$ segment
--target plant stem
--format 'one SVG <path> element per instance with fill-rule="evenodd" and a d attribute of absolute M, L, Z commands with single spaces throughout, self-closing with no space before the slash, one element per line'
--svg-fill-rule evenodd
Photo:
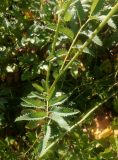
<path fill-rule="evenodd" d="M 61 21 L 61 19 L 59 18 L 57 26 L 55 33 L 54 40 L 52 46 L 51 56 L 52 55 L 54 55 L 55 47 L 56 47 L 56 43 L 58 35 L 59 28 Z M 51 62 L 49 62 L 48 71 L 47 70 L 46 81 L 46 86 L 48 92 L 49 86 L 49 80 L 51 67 Z"/>
<path fill-rule="evenodd" d="M 81 27 L 75 37 L 68 51 L 63 63 L 61 67 L 60 71 L 63 70 L 64 66 L 65 63 L 74 45 L 79 35 L 84 27 L 86 26 L 90 19 L 88 19 Z"/>
<path fill-rule="evenodd" d="M 41 154 L 39 158 L 42 158 L 48 151 L 48 150 L 58 143 L 60 140 L 64 138 L 64 135 L 65 137 L 68 133 L 72 132 L 72 130 L 76 128 L 78 126 L 84 122 L 82 121 L 84 121 L 97 109 L 105 103 L 111 98 L 112 98 L 112 97 L 117 95 L 117 92 L 113 94 L 104 100 L 100 103 L 94 107 L 84 116 L 82 116 L 84 117 L 80 120 L 70 128 L 70 130 L 65 132 L 62 136 L 58 138 L 47 147 L 43 153 L 44 154 Z"/>
<path fill-rule="evenodd" d="M 118 1 L 116 4 L 110 11 L 106 17 L 99 25 L 94 31 L 89 38 L 82 46 L 80 49 L 73 57 L 70 61 L 69 63 L 68 61 L 68 63 L 59 74 L 53 83 L 49 90 L 50 95 L 49 98 L 50 99 L 52 97 L 54 90 L 56 84 L 60 78 L 70 66 L 73 62 L 78 56 L 78 55 L 82 54 L 83 50 L 90 44 L 93 39 L 105 25 L 112 16 L 118 9 Z"/>
<path fill-rule="evenodd" d="M 60 26 L 61 22 L 61 17 L 65 17 L 64 16 L 68 9 L 72 1 L 73 0 L 70 0 L 67 4 L 64 11 L 63 10 L 62 16 L 61 14 L 58 18 L 58 21 L 55 33 L 54 40 L 52 44 L 51 55 L 53 55 L 55 51 L 56 45 L 57 40 Z M 48 92 L 49 86 L 49 80 L 51 68 L 51 62 L 49 62 L 49 65 L 46 77 L 46 86 Z"/>

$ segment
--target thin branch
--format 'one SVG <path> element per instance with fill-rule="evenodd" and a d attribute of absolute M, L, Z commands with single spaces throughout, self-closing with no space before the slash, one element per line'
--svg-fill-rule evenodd
<path fill-rule="evenodd" d="M 57 40 L 60 26 L 61 22 L 61 18 L 62 19 L 61 17 L 64 17 L 64 16 L 67 11 L 69 7 L 72 2 L 72 0 L 69 0 L 69 1 L 66 6 L 64 11 L 63 11 L 61 15 L 58 16 L 58 21 L 55 33 L 54 40 L 52 44 L 51 55 L 53 55 L 55 51 L 56 45 Z M 49 86 L 49 80 L 51 68 L 52 64 L 51 66 L 51 62 L 49 62 L 49 65 L 46 77 L 46 87 L 48 92 Z"/>
<path fill-rule="evenodd" d="M 76 127 L 83 123 L 93 112 L 105 103 L 111 98 L 114 96 L 116 96 L 118 92 L 117 92 L 113 94 L 104 100 L 100 103 L 94 107 L 84 116 L 82 116 L 84 117 L 80 120 L 70 128 L 70 130 L 66 132 L 60 137 L 58 138 L 47 147 L 43 153 L 43 155 L 42 153 L 39 157 L 39 159 L 43 157 L 48 151 L 50 149 L 55 145 L 61 140 L 65 137 L 63 136 L 65 136 L 69 133 L 73 131 Z"/>
<path fill-rule="evenodd" d="M 74 45 L 78 37 L 83 29 L 88 23 L 90 20 L 89 18 L 80 28 L 73 41 L 68 51 L 63 63 L 61 67 L 60 71 L 63 70 L 65 63 Z"/>
<path fill-rule="evenodd" d="M 89 38 L 82 46 L 80 49 L 73 57 L 70 61 L 69 63 L 68 61 L 68 63 L 62 71 L 60 71 L 59 75 L 57 77 L 50 88 L 49 91 L 50 94 L 49 99 L 52 97 L 54 90 L 54 89 L 56 85 L 56 84 L 61 77 L 65 72 L 71 65 L 73 62 L 78 56 L 79 55 L 81 55 L 84 49 L 90 44 L 93 39 L 105 25 L 108 21 L 113 15 L 117 10 L 118 12 L 118 1 L 116 4 L 110 11 L 106 17 L 99 25 L 94 31 Z"/>

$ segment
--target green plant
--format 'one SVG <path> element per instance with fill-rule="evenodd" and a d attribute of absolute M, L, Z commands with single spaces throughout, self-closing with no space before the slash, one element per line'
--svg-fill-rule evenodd
<path fill-rule="evenodd" d="M 104 41 L 101 41 L 99 37 L 103 37 L 106 31 L 109 35 L 111 31 L 116 32 L 115 16 L 113 16 L 117 10 L 118 4 L 115 0 L 113 9 L 109 1 L 93 1 L 91 4 L 91 1 L 74 1 L 70 0 L 65 2 L 61 1 L 55 3 L 57 8 L 55 16 L 56 18 L 57 25 L 54 23 L 50 23 L 46 18 L 46 6 L 42 7 L 42 12 L 44 12 L 44 23 L 46 20 L 45 26 L 45 30 L 49 30 L 53 32 L 55 31 L 54 38 L 50 40 L 52 44 L 48 51 L 49 55 L 44 63 L 41 63 L 39 68 L 43 68 L 46 73 L 45 81 L 43 78 L 41 81 L 41 85 L 33 84 L 33 85 L 39 93 L 33 91 L 27 98 L 23 98 L 23 104 L 24 108 L 29 108 L 24 110 L 25 114 L 22 115 L 16 119 L 16 121 L 27 120 L 33 121 L 36 120 L 35 126 L 38 127 L 41 123 L 44 128 L 42 132 L 44 133 L 44 137 L 42 145 L 41 153 L 40 157 L 44 156 L 47 151 L 60 140 L 63 136 L 71 131 L 87 118 L 94 110 L 109 99 L 109 92 L 103 91 L 103 86 L 97 90 L 101 93 L 98 96 L 102 102 L 91 109 L 86 115 L 82 117 L 80 121 L 75 123 L 71 128 L 63 117 L 65 117 L 79 113 L 77 112 L 69 112 L 70 108 L 73 108 L 70 100 L 68 100 L 76 89 L 75 87 L 72 92 L 67 93 L 66 95 L 63 91 L 63 84 L 60 90 L 59 84 L 64 83 L 64 79 L 66 79 L 67 71 L 71 71 L 69 75 L 77 79 L 79 74 L 78 71 L 78 64 L 82 62 L 81 57 L 83 56 L 83 52 L 88 53 L 92 56 L 96 56 L 92 54 L 98 47 L 103 45 Z M 68 131 L 64 134 L 63 131 L 55 132 L 59 134 L 59 138 L 56 138 L 55 135 L 51 134 L 51 128 L 53 128 L 53 121 L 56 121 L 61 128 L 64 128 Z M 100 66 L 100 72 L 111 73 L 111 62 L 107 61 Z M 73 18 L 80 20 L 73 28 L 71 24 L 74 20 Z M 92 76 L 87 76 L 87 73 L 90 74 L 87 70 L 85 76 L 87 80 L 92 82 Z M 110 68 L 110 71 L 107 71 L 103 65 L 107 63 Z M 47 146 L 49 139 L 55 140 L 49 146 Z M 68 108 L 65 107 L 66 101 L 67 99 Z M 109 5 L 109 9 L 105 7 L 106 4 Z M 94 94 L 97 95 L 96 90 Z M 114 97 L 116 94 L 112 93 Z M 66 27 L 70 26 L 70 29 Z M 114 20 L 110 19 L 113 17 Z M 32 125 L 30 122 L 29 126 Z M 109 26 L 104 26 L 107 24 Z M 92 44 L 95 43 L 95 46 Z M 88 49 L 88 45 L 90 46 Z M 62 77 L 62 81 L 60 80 Z M 114 93 L 114 89 L 112 90 Z M 72 104 L 74 104 L 73 100 Z M 111 29 L 108 28 L 111 27 Z M 111 89 L 108 90 L 111 91 Z"/>
<path fill-rule="evenodd" d="M 0 135 L 2 139 L 0 142 L 1 154 L 2 159 L 41 159 L 68 159 L 116 159 L 117 155 L 117 137 L 108 137 L 108 139 L 98 140 L 91 136 L 91 125 L 93 125 L 94 116 L 98 114 L 99 108 L 103 109 L 107 112 L 111 112 L 112 116 L 113 122 L 117 113 L 117 89 L 118 69 L 117 64 L 118 60 L 117 56 L 118 30 L 117 28 L 118 24 L 117 18 L 118 16 L 116 11 L 118 7 L 117 0 L 57 0 L 40 0 L 29 0 L 25 1 L 19 0 L 1 0 L 0 7 L 1 7 L 0 14 L 0 79 L 1 84 L 0 89 Z M 22 98 L 22 108 L 20 104 Z M 88 133 L 84 133 L 87 128 Z M 16 122 L 13 121 L 16 117 Z"/>

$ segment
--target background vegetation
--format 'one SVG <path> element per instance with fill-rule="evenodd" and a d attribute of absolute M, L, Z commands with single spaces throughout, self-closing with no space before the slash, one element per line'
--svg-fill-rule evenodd
<path fill-rule="evenodd" d="M 0 95 L 0 159 L 7 160 L 29 160 L 42 159 L 49 160 L 53 159 L 66 160 L 117 160 L 118 156 L 118 102 L 118 25 L 118 4 L 117 0 L 69 0 L 65 1 L 61 0 L 29 0 L 25 1 L 21 0 L 1 0 L 0 5 Z"/>

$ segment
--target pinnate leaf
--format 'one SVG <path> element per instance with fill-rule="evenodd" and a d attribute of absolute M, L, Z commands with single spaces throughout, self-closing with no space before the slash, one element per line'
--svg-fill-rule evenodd
<path fill-rule="evenodd" d="M 49 100 L 49 105 L 51 106 L 55 106 L 63 104 L 68 98 L 68 96 L 64 94 L 65 95 L 63 95 L 56 97 L 53 98 Z"/>
<path fill-rule="evenodd" d="M 32 108 L 41 108 L 45 107 L 45 102 L 38 99 L 32 99 L 26 98 L 22 98 L 23 102 L 22 103 L 21 102 L 22 106 Z"/>
<path fill-rule="evenodd" d="M 110 18 L 107 23 L 111 28 L 116 29 L 117 27 L 112 18 Z M 98 18 L 101 22 L 102 21 L 106 18 L 106 15 L 101 15 L 103 16 L 99 16 Z"/>
<path fill-rule="evenodd" d="M 81 21 L 83 21 L 85 17 L 85 14 L 83 6 L 80 0 L 76 3 L 76 7 L 78 15 Z"/>
<path fill-rule="evenodd" d="M 59 31 L 61 33 L 67 36 L 68 38 L 73 39 L 74 38 L 74 34 L 73 31 L 66 27 L 62 26 L 60 26 Z M 54 31 L 56 30 L 56 25 L 55 24 L 51 24 L 51 23 L 47 25 L 47 29 L 50 29 Z"/>
<path fill-rule="evenodd" d="M 93 42 L 98 45 L 100 46 L 104 45 L 103 44 L 99 37 L 97 35 L 93 38 Z"/>
<path fill-rule="evenodd" d="M 51 128 L 48 124 L 47 128 L 46 133 L 43 140 L 42 149 L 40 155 L 44 153 L 42 152 L 44 152 L 46 148 L 51 135 Z"/>
<path fill-rule="evenodd" d="M 94 15 L 98 13 L 103 7 L 103 5 L 105 1 L 106 0 L 92 0 L 91 11 L 90 10 L 90 15 Z"/>
<path fill-rule="evenodd" d="M 53 112 L 54 114 L 60 116 L 65 117 L 72 116 L 79 113 L 79 111 L 77 112 L 72 112 L 68 113 L 58 112 Z"/>
<path fill-rule="evenodd" d="M 57 122 L 60 127 L 64 129 L 69 130 L 70 128 L 67 122 L 60 116 L 56 114 L 52 113 L 51 115 L 50 113 L 50 117 L 53 121 Z"/>
<path fill-rule="evenodd" d="M 103 45 L 101 40 L 100 40 L 99 36 L 96 35 L 92 40 L 94 43 L 100 46 L 102 46 Z M 87 32 L 83 31 L 82 33 L 81 31 L 81 34 L 86 35 L 88 37 L 90 37 L 91 36 L 93 32 L 89 30 Z"/>
<path fill-rule="evenodd" d="M 34 83 L 32 84 L 35 89 L 40 92 L 43 92 L 44 91 L 43 87 L 37 84 L 38 83 Z"/>
<path fill-rule="evenodd" d="M 108 25 L 114 29 L 118 28 L 116 26 L 116 25 L 112 19 L 109 19 L 108 24 Z"/>
<path fill-rule="evenodd" d="M 21 117 L 17 117 L 15 121 L 21 121 L 25 120 L 30 121 L 37 120 L 41 120 L 47 117 L 45 116 L 47 115 L 46 112 L 33 112 L 35 113 L 31 112 L 33 113 L 29 113 L 19 116 Z"/>

